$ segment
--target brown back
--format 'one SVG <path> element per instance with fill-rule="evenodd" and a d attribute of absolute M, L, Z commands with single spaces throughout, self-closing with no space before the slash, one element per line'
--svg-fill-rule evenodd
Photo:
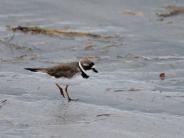
<path fill-rule="evenodd" d="M 78 62 L 74 62 L 70 63 L 66 63 L 60 64 L 56 66 L 48 68 L 45 68 L 43 72 L 45 72 L 52 76 L 56 77 L 57 78 L 62 77 L 71 78 L 75 75 L 80 72 L 80 70 L 78 66 Z"/>

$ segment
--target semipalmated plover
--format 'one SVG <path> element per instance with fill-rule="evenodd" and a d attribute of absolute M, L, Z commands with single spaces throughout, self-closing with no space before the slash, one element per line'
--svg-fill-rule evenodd
<path fill-rule="evenodd" d="M 94 66 L 95 64 L 91 60 L 87 58 L 84 58 L 78 61 L 79 62 L 62 63 L 58 65 L 52 67 L 44 68 L 24 68 L 27 70 L 34 72 L 40 72 L 45 73 L 56 78 L 64 78 L 71 79 L 75 76 L 77 75 L 81 75 L 82 77 L 86 79 L 89 78 L 89 74 L 88 76 L 86 72 L 88 70 L 92 70 L 93 72 L 98 73 Z M 62 96 L 65 98 L 65 96 L 67 96 L 68 101 L 73 101 L 78 99 L 74 99 L 70 98 L 69 94 L 68 93 L 68 86 L 70 85 L 66 84 L 64 91 L 62 87 L 61 88 L 57 82 L 56 85 L 59 89 Z"/>

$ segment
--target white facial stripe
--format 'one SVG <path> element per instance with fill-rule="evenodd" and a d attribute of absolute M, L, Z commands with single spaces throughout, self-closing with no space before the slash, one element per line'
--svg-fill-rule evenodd
<path fill-rule="evenodd" d="M 79 66 L 82 71 L 86 74 L 87 74 L 83 68 L 81 64 L 81 61 L 79 61 Z"/>
<path fill-rule="evenodd" d="M 94 65 L 90 68 L 95 68 L 95 65 Z"/>
<path fill-rule="evenodd" d="M 84 64 L 82 65 L 87 66 L 89 65 L 84 63 Z"/>

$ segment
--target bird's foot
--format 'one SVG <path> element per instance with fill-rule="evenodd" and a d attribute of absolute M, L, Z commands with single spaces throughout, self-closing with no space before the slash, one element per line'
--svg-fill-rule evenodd
<path fill-rule="evenodd" d="M 74 101 L 78 101 L 79 99 L 78 98 L 76 99 L 68 98 L 68 102 Z"/>

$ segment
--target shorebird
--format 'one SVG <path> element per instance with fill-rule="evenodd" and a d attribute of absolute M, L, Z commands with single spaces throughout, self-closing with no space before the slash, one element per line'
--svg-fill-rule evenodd
<path fill-rule="evenodd" d="M 64 78 L 71 79 L 75 76 L 80 75 L 84 78 L 86 79 L 89 78 L 89 74 L 88 76 L 86 72 L 88 70 L 92 70 L 93 72 L 98 73 L 98 72 L 95 68 L 95 64 L 90 59 L 86 58 L 79 60 L 78 62 L 62 63 L 58 65 L 46 68 L 24 68 L 27 70 L 34 72 L 40 72 L 45 73 L 56 78 Z M 65 86 L 64 91 L 63 88 L 57 83 L 55 83 L 58 88 L 59 88 L 60 92 L 60 93 L 64 98 L 67 97 L 68 101 L 76 101 L 79 99 L 74 99 L 70 98 L 69 94 L 68 93 L 68 89 L 69 85 L 67 83 Z"/>

